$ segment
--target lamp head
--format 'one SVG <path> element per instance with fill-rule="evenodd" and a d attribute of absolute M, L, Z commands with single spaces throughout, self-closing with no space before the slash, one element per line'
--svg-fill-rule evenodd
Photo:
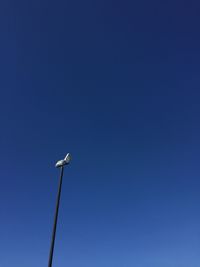
<path fill-rule="evenodd" d="M 71 156 L 68 152 L 67 154 L 63 160 L 59 160 L 56 164 L 55 167 L 58 168 L 62 167 L 69 164 L 69 163 L 71 159 Z"/>

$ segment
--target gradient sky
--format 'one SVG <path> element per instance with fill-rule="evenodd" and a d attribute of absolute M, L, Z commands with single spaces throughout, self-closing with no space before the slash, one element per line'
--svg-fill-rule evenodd
<path fill-rule="evenodd" d="M 146 1 L 90 1 L 2 0 L 0 4 L 0 87 L 1 91 L 0 106 L 0 259 L 0 267 L 40 267 L 47 266 L 59 172 L 54 167 L 55 162 L 65 156 L 66 152 L 72 152 L 73 162 L 65 171 L 54 258 L 54 266 L 66 267 L 200 267 L 200 261 L 200 61 L 200 1 Z"/>

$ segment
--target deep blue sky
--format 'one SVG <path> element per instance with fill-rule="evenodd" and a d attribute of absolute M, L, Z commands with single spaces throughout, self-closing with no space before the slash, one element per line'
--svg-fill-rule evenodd
<path fill-rule="evenodd" d="M 54 1 L 39 0 L 29 1 L 2 0 L 0 4 L 0 127 L 0 267 L 40 267 L 47 266 L 49 248 L 59 173 L 54 167 L 55 162 L 70 151 L 73 156 L 73 162 L 65 171 L 54 261 L 54 266 L 89 267 L 200 267 L 200 261 L 200 108 L 200 1 L 66 1 L 62 0 Z"/>

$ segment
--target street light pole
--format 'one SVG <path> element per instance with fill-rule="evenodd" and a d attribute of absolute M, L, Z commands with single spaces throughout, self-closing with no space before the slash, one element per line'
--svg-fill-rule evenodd
<path fill-rule="evenodd" d="M 59 184 L 57 197 L 56 206 L 55 214 L 54 218 L 54 222 L 52 234 L 51 244 L 50 248 L 49 257 L 48 267 L 52 267 L 52 263 L 53 257 L 54 248 L 56 232 L 58 216 L 59 207 L 60 203 L 60 199 L 62 186 L 62 182 L 64 170 L 64 166 L 68 164 L 69 164 L 71 157 L 69 153 L 68 153 L 65 158 L 64 160 L 61 160 L 56 163 L 56 167 L 61 169 L 60 175 L 60 179 Z"/>

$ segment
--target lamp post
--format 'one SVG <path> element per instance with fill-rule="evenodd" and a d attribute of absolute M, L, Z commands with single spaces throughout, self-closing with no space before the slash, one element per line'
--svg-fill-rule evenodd
<path fill-rule="evenodd" d="M 49 257 L 48 267 L 52 267 L 52 263 L 53 257 L 54 247 L 56 232 L 57 223 L 59 207 L 60 202 L 60 198 L 62 186 L 62 181 L 64 170 L 64 166 L 69 164 L 71 157 L 69 153 L 68 153 L 64 159 L 57 162 L 55 166 L 56 168 L 60 168 L 61 172 L 60 173 L 60 178 L 58 190 L 56 205 L 56 207 L 54 221 L 52 235 L 51 244 L 50 248 Z"/>

